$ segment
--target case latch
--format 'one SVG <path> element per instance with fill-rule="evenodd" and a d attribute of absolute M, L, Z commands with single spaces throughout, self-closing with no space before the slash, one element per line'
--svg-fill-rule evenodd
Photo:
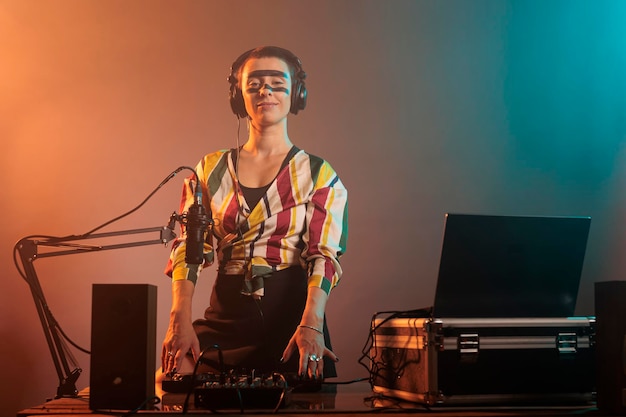
<path fill-rule="evenodd" d="M 559 333 L 557 336 L 557 349 L 560 354 L 575 354 L 577 351 L 577 347 L 578 337 L 576 333 Z"/>
<path fill-rule="evenodd" d="M 461 354 L 477 354 L 479 351 L 479 338 L 478 334 L 460 334 L 458 338 L 458 349 Z"/>

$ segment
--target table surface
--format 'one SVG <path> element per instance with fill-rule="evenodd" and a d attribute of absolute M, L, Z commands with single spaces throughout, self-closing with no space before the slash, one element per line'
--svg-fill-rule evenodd
<path fill-rule="evenodd" d="M 546 416 L 607 416 L 597 409 L 594 403 L 573 405 L 559 404 L 536 406 L 511 406 L 506 404 L 483 406 L 438 406 L 428 407 L 422 404 L 381 397 L 373 392 L 367 380 L 350 384 L 325 384 L 320 391 L 312 392 L 297 392 L 290 395 L 286 406 L 278 408 L 250 409 L 226 409 L 222 410 L 194 409 L 192 395 L 186 415 L 197 416 L 212 414 L 279 414 L 285 416 L 308 414 L 312 415 L 331 414 L 342 414 L 347 417 L 376 413 L 391 413 L 398 417 L 422 413 L 435 414 L 439 417 L 474 417 L 481 416 L 485 417 Z M 105 410 L 93 411 L 89 409 L 89 390 L 85 389 L 76 397 L 55 399 L 38 406 L 20 411 L 16 417 L 49 416 L 69 416 L 73 417 L 88 416 L 118 416 L 129 415 L 128 410 Z M 135 415 L 152 415 L 157 416 L 182 414 L 186 394 L 166 394 L 160 404 L 154 410 L 138 410 Z"/>

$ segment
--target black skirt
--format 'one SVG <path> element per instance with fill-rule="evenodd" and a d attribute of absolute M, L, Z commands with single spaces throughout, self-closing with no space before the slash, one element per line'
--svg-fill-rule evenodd
<path fill-rule="evenodd" d="M 307 278 L 306 271 L 298 267 L 293 267 L 274 273 L 264 280 L 265 295 L 259 300 L 241 294 L 244 275 L 234 275 L 218 274 L 211 296 L 210 305 L 206 310 L 203 319 L 196 320 L 193 324 L 200 341 L 201 349 L 206 350 L 202 361 L 201 372 L 228 372 L 232 370 L 245 373 L 253 371 L 260 373 L 279 372 L 285 374 L 297 374 L 299 355 L 296 348 L 290 360 L 284 363 L 279 362 L 284 350 L 299 325 L 306 302 L 307 292 Z M 324 357 L 324 378 L 336 376 L 335 362 Z M 332 350 L 326 322 L 324 322 L 324 336 L 326 347 Z"/>

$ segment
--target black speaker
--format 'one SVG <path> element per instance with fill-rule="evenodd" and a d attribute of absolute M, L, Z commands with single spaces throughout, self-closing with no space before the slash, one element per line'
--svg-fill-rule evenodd
<path fill-rule="evenodd" d="M 90 396 L 89 405 L 92 410 L 112 409 L 117 410 L 133 410 L 139 407 L 145 408 L 144 402 L 155 396 L 156 339 L 156 310 L 157 290 L 156 286 L 145 284 L 94 284 L 92 291 L 92 319 L 90 375 Z"/>
<path fill-rule="evenodd" d="M 596 345 L 597 358 L 596 362 L 597 376 L 597 406 L 601 411 L 616 415 L 626 415 L 626 285 L 626 281 L 595 282 Z"/>

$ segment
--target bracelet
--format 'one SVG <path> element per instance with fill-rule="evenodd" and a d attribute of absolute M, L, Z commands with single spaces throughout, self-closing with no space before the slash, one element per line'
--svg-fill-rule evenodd
<path fill-rule="evenodd" d="M 307 325 L 302 325 L 302 324 L 297 327 L 303 328 L 307 328 L 316 331 L 318 333 L 323 335 L 323 331 L 320 330 L 315 327 Z"/>

